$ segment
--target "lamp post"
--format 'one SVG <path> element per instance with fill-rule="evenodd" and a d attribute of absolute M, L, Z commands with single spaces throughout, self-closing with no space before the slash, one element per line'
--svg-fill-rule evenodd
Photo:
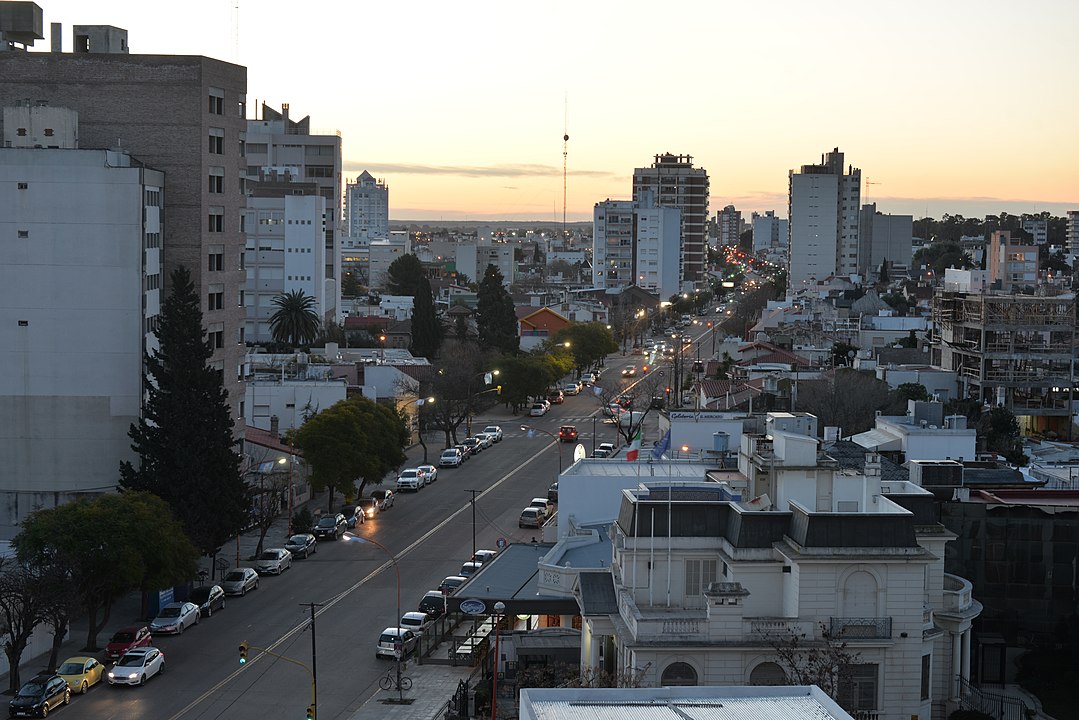
<path fill-rule="evenodd" d="M 346 531 L 342 537 L 349 542 L 357 542 L 373 545 L 383 552 L 390 560 L 395 571 L 396 581 L 397 618 L 395 625 L 399 632 L 404 629 L 400 627 L 401 609 L 401 587 L 400 570 L 395 556 L 383 545 L 372 539 L 360 536 Z M 396 662 L 396 683 L 399 694 L 399 700 L 403 702 L 403 690 L 401 684 L 401 657 L 404 652 L 403 638 L 399 636 L 401 643 L 400 651 L 395 648 Z"/>
<path fill-rule="evenodd" d="M 493 665 L 492 686 L 492 697 L 491 720 L 497 720 L 497 691 L 498 671 L 500 648 L 500 628 L 502 620 L 506 607 L 505 602 L 497 601 L 494 606 L 495 614 L 495 656 Z"/>
<path fill-rule="evenodd" d="M 384 363 L 384 356 L 385 344 L 388 337 L 383 333 L 379 335 L 380 349 L 380 356 L 379 354 L 380 361 L 379 365 Z"/>
<path fill-rule="evenodd" d="M 424 452 L 424 463 L 428 463 L 428 452 L 426 444 L 423 438 L 423 429 L 420 420 L 420 412 L 419 408 L 426 404 L 433 404 L 437 399 L 433 396 L 414 399 L 408 402 L 403 406 L 405 410 L 413 404 L 417 406 L 416 418 L 417 434 L 419 442 Z"/>
<path fill-rule="evenodd" d="M 471 402 L 473 397 L 487 390 L 474 393 L 471 392 L 471 380 L 477 377 L 483 377 L 484 381 L 484 386 L 491 385 L 495 377 L 500 374 L 500 370 L 494 369 L 495 370 L 485 371 L 470 376 L 467 390 L 469 391 L 468 400 L 469 401 L 468 414 L 466 418 L 466 432 L 468 436 L 472 435 L 471 429 L 472 417 L 472 407 Z"/>
<path fill-rule="evenodd" d="M 546 435 L 554 439 L 558 450 L 559 462 L 559 476 L 562 472 L 562 451 L 560 438 L 554 434 L 548 431 L 528 425 L 521 425 L 521 430 L 531 432 L 538 432 Z"/>

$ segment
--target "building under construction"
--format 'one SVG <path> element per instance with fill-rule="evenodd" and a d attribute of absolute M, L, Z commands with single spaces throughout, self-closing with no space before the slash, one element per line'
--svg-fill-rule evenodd
<path fill-rule="evenodd" d="M 1073 367 L 1076 344 L 1076 321 L 1075 298 L 1071 293 L 1049 296 L 971 294 L 937 290 L 933 302 L 933 316 L 936 326 L 935 343 L 941 368 L 957 371 L 962 394 L 989 407 L 1004 406 L 1017 416 L 1024 433 L 1053 431 L 1062 438 L 1072 438 L 1070 418 L 1075 378 Z"/>

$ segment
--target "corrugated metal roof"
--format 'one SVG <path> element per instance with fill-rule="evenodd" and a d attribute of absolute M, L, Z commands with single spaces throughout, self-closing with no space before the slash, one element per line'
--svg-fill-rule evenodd
<path fill-rule="evenodd" d="M 536 717 L 542 720 L 684 720 L 688 717 L 697 720 L 834 720 L 839 717 L 823 707 L 815 698 L 805 697 L 717 698 L 712 701 L 682 701 L 661 704 L 629 701 L 588 702 L 584 701 L 558 702 L 537 701 L 532 706 Z"/>

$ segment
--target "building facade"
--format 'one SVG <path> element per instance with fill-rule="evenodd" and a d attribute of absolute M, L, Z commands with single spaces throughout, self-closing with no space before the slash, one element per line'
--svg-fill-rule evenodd
<path fill-rule="evenodd" d="M 507 286 L 513 282 L 515 276 L 514 245 L 506 243 L 490 244 L 468 243 L 459 243 L 454 247 L 455 265 L 456 271 L 465 275 L 474 282 L 479 282 L 483 277 L 488 265 L 494 265 L 502 275 Z"/>
<path fill-rule="evenodd" d="M 836 147 L 832 152 L 824 153 L 820 165 L 805 165 L 789 174 L 789 247 L 788 279 L 790 289 L 797 290 L 810 281 L 821 281 L 832 275 L 847 276 L 858 273 L 861 170 L 850 166 L 844 173 L 844 155 Z"/>
<path fill-rule="evenodd" d="M 676 208 L 681 211 L 680 265 L 679 278 L 680 290 L 702 281 L 705 269 L 708 214 L 709 182 L 707 170 L 693 167 L 693 157 L 688 155 L 673 155 L 668 153 L 655 156 L 653 166 L 634 169 L 632 199 L 644 205 L 643 193 L 650 192 L 655 206 Z"/>
<path fill-rule="evenodd" d="M 612 288 L 639 287 L 666 299 L 680 291 L 680 266 L 679 239 L 681 232 L 681 211 L 671 207 L 659 207 L 654 204 L 654 196 L 645 190 L 638 201 L 606 201 L 596 204 L 594 211 L 593 242 L 593 283 L 595 287 Z"/>
<path fill-rule="evenodd" d="M 877 212 L 875 203 L 862 206 L 859 233 L 858 273 L 865 278 L 876 277 L 882 264 L 886 261 L 891 268 L 904 271 L 910 268 L 912 261 L 913 231 L 913 217 L 909 215 L 894 215 Z"/>
<path fill-rule="evenodd" d="M 736 209 L 734 205 L 727 205 L 721 211 L 717 212 L 715 219 L 716 225 L 718 242 L 720 246 L 726 246 L 735 245 L 739 242 L 742 229 L 742 213 Z"/>
<path fill-rule="evenodd" d="M 1072 254 L 1079 254 L 1079 210 L 1069 210 L 1067 213 L 1067 229 L 1066 233 L 1067 241 L 1067 251 Z"/>
<path fill-rule="evenodd" d="M 356 181 L 347 184 L 345 198 L 346 208 L 345 208 L 348 233 L 351 238 L 385 239 L 389 237 L 388 187 L 384 180 L 374 178 L 366 169 L 357 177 Z"/>
<path fill-rule="evenodd" d="M 368 246 L 369 267 L 368 271 L 370 288 L 381 289 L 385 287 L 387 270 L 392 263 L 402 256 L 411 252 L 411 237 L 407 231 L 393 231 L 386 238 L 371 240 Z"/>
<path fill-rule="evenodd" d="M 1010 231 L 993 231 L 987 246 L 988 259 L 987 266 L 990 283 L 1000 283 L 995 286 L 1007 293 L 1026 286 L 1033 286 L 1038 283 L 1039 255 L 1037 246 L 1012 241 Z"/>
<path fill-rule="evenodd" d="M 788 220 L 776 217 L 774 211 L 769 210 L 762 214 L 754 212 L 751 219 L 754 253 L 778 249 L 786 249 L 788 240 Z"/>

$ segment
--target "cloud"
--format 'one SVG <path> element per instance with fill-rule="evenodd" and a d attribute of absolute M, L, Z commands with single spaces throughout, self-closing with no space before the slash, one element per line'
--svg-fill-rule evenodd
<path fill-rule="evenodd" d="M 394 163 L 368 163 L 344 162 L 343 166 L 344 172 L 360 172 L 365 169 L 375 174 L 393 175 L 406 174 L 431 175 L 449 175 L 471 177 L 544 177 L 561 175 L 561 168 L 554 166 L 535 164 L 507 164 L 488 166 L 449 166 Z M 574 176 L 605 177 L 616 177 L 612 172 L 595 170 L 569 170 L 568 174 Z"/>

